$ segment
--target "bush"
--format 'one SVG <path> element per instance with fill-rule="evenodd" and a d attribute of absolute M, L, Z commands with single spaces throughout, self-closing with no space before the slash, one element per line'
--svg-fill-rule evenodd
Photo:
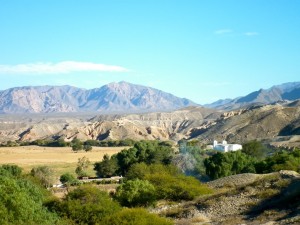
<path fill-rule="evenodd" d="M 125 182 L 117 188 L 117 191 L 115 197 L 120 203 L 121 205 L 130 207 L 139 206 L 146 206 L 153 205 L 156 199 L 155 193 L 156 191 L 154 187 L 149 181 L 136 179 L 137 180 L 130 180 Z"/>
<path fill-rule="evenodd" d="M 157 192 L 158 199 L 166 199 L 175 201 L 184 200 L 191 200 L 198 196 L 206 194 L 213 193 L 206 185 L 202 184 L 198 180 L 193 177 L 189 177 L 184 175 L 173 176 L 169 174 L 162 174 L 157 173 L 151 174 L 146 176 L 146 179 L 150 181 L 156 188 Z"/>
<path fill-rule="evenodd" d="M 52 186 L 53 182 L 54 182 L 54 178 L 53 176 L 54 172 L 50 167 L 46 166 L 40 166 L 36 167 L 31 170 L 31 174 L 32 176 L 37 178 L 43 186 L 47 188 Z"/>
<path fill-rule="evenodd" d="M 61 183 L 65 184 L 69 184 L 71 185 L 75 183 L 77 183 L 78 180 L 71 174 L 70 173 L 66 173 L 62 175 L 61 174 L 60 179 Z"/>
<path fill-rule="evenodd" d="M 101 191 L 95 187 L 89 185 L 85 185 L 70 192 L 61 203 L 57 204 L 57 206 L 54 206 L 54 209 L 60 216 L 68 218 L 72 220 L 77 224 L 87 224 L 91 225 L 102 224 L 101 221 L 104 217 L 111 215 L 122 209 L 121 208 L 118 203 L 113 201 L 106 192 Z"/>
<path fill-rule="evenodd" d="M 83 147 L 83 150 L 87 152 L 91 151 L 92 150 L 92 146 L 87 144 L 86 143 Z"/>
<path fill-rule="evenodd" d="M 139 208 L 135 208 L 133 209 L 125 209 L 105 218 L 103 221 L 103 224 L 116 225 L 167 225 L 171 225 L 174 223 L 164 218 L 159 217 L 158 215 L 152 214 L 148 212 L 144 209 Z"/>
<path fill-rule="evenodd" d="M 197 196 L 205 194 L 211 193 L 210 189 L 195 178 L 186 176 L 179 172 L 175 166 L 158 164 L 147 165 L 143 163 L 139 163 L 141 164 L 136 164 L 131 167 L 126 177 L 128 179 L 139 179 L 148 180 L 156 189 L 156 194 L 158 199 L 167 199 L 176 201 L 179 200 L 191 200 Z"/>
<path fill-rule="evenodd" d="M 4 170 L 8 171 L 11 175 L 16 177 L 20 177 L 22 173 L 22 168 L 16 165 L 5 164 L 1 166 Z"/>

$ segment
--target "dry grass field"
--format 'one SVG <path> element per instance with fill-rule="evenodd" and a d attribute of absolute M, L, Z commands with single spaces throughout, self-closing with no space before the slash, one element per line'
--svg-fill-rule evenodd
<path fill-rule="evenodd" d="M 88 173 L 92 176 L 96 175 L 93 170 L 93 163 L 102 160 L 104 154 L 112 155 L 119 152 L 123 149 L 129 147 L 93 147 L 93 150 L 89 152 L 81 151 L 76 153 L 72 151 L 71 147 L 51 147 L 29 146 L 21 146 L 19 147 L 0 147 L 0 164 L 14 164 L 18 165 L 23 168 L 26 172 L 30 171 L 33 167 L 41 165 L 46 165 L 54 169 L 55 173 L 57 177 L 66 172 L 69 172 L 75 174 L 75 170 L 77 162 L 79 158 L 86 157 L 90 160 L 91 164 Z"/>

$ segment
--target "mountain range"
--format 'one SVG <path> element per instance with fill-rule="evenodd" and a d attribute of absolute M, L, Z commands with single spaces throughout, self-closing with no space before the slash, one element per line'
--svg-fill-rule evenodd
<path fill-rule="evenodd" d="M 270 104 L 296 100 L 300 98 L 300 82 L 289 82 L 291 83 L 286 83 L 278 85 L 273 86 L 268 89 L 262 89 L 253 92 L 245 96 L 234 98 L 236 99 L 222 99 L 212 103 L 204 105 L 205 107 L 226 110 L 231 110 L 240 108 L 244 108 L 253 106 Z"/>
<path fill-rule="evenodd" d="M 18 87 L 0 91 L 0 113 L 4 114 L 15 113 L 45 113 L 68 112 L 105 112 L 118 113 L 162 111 L 168 111 L 197 104 L 185 98 L 180 98 L 168 93 L 149 87 L 123 82 L 111 83 L 98 88 L 88 90 L 69 86 L 40 86 L 34 87 L 30 86 L 26 87 Z"/>
<path fill-rule="evenodd" d="M 32 86 L 11 88 L 6 90 L 0 91 L 0 114 L 40 113 L 82 112 L 119 113 L 129 113 L 158 112 L 171 111 L 190 106 L 200 106 L 187 98 L 180 98 L 173 95 L 154 88 L 128 83 L 123 81 L 116 83 L 110 83 L 99 88 L 89 90 L 70 86 Z M 222 99 L 210 104 L 202 105 L 205 107 L 228 111 L 243 108 L 248 108 L 270 104 L 284 104 L 288 102 L 300 99 L 300 82 L 292 82 L 274 86 L 268 89 L 261 89 L 244 96 L 231 99 Z"/>

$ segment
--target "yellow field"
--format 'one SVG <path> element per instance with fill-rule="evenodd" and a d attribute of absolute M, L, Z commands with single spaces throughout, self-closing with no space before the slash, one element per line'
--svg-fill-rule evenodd
<path fill-rule="evenodd" d="M 30 171 L 33 167 L 41 165 L 47 165 L 55 170 L 55 175 L 58 176 L 66 172 L 74 173 L 78 159 L 85 156 L 91 161 L 91 165 L 88 172 L 91 176 L 95 176 L 93 169 L 93 163 L 102 160 L 104 154 L 112 155 L 119 152 L 123 149 L 129 147 L 93 147 L 93 150 L 89 152 L 82 151 L 76 152 L 72 151 L 71 147 L 66 147 L 62 148 L 58 147 L 51 147 L 29 146 L 23 146 L 19 147 L 0 147 L 0 164 L 15 164 L 21 166 L 26 171 Z"/>

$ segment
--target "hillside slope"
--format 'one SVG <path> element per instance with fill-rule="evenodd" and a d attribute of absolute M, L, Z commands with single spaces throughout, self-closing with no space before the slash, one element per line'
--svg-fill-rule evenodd
<path fill-rule="evenodd" d="M 80 114 L 65 114 L 51 115 L 43 114 L 34 116 L 30 115 L 22 117 L 14 116 L 4 116 L 0 117 L 0 141 L 15 140 L 33 140 L 37 139 L 62 137 L 67 140 L 71 140 L 76 137 L 82 139 L 116 139 L 116 140 L 129 138 L 138 140 L 143 139 L 154 140 L 152 139 L 169 140 L 179 140 L 183 138 L 189 138 L 193 129 L 198 127 L 202 127 L 204 124 L 219 118 L 222 113 L 212 109 L 208 109 L 201 107 L 190 107 L 171 112 L 119 115 L 98 115 L 96 116 Z"/>
<path fill-rule="evenodd" d="M 202 140 L 209 140 L 211 141 L 215 139 L 223 140 L 224 139 L 230 142 L 235 142 L 242 143 L 249 140 L 260 139 L 273 139 L 279 136 L 296 135 L 300 134 L 299 132 L 300 124 L 299 117 L 300 119 L 300 107 L 290 107 L 278 105 L 267 105 L 265 106 L 256 107 L 249 109 L 241 110 L 224 113 L 222 117 L 213 124 L 205 129 L 198 130 L 199 135 L 197 137 Z"/>
<path fill-rule="evenodd" d="M 207 184 L 214 189 L 215 193 L 209 196 L 202 197 L 195 201 L 185 202 L 175 205 L 163 205 L 153 210 L 155 212 L 162 215 L 176 218 L 176 224 L 187 224 L 228 225 L 235 225 L 239 224 L 256 225 L 279 225 L 300 224 L 299 204 L 300 194 L 300 175 L 293 171 L 281 171 L 268 174 L 243 174 L 235 175 L 219 179 Z"/>

